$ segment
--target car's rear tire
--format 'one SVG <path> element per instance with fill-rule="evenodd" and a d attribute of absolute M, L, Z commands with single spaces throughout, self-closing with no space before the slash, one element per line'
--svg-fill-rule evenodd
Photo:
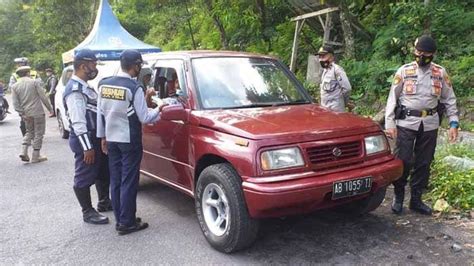
<path fill-rule="evenodd" d="M 69 131 L 68 131 L 64 128 L 64 124 L 62 119 L 62 115 L 59 110 L 57 110 L 56 115 L 58 123 L 58 127 L 61 138 L 66 139 L 70 138 L 69 137 Z"/>
<path fill-rule="evenodd" d="M 341 212 L 346 213 L 350 215 L 362 215 L 373 211 L 379 207 L 383 201 L 385 197 L 387 187 L 384 187 L 367 197 L 344 205 L 338 208 Z"/>
<path fill-rule="evenodd" d="M 241 185 L 241 178 L 232 166 L 227 163 L 223 163 L 210 166 L 204 169 L 200 175 L 196 186 L 195 203 L 197 215 L 203 233 L 210 245 L 221 252 L 230 253 L 243 249 L 251 245 L 255 240 L 257 236 L 259 225 L 259 221 L 251 218 L 248 212 Z"/>

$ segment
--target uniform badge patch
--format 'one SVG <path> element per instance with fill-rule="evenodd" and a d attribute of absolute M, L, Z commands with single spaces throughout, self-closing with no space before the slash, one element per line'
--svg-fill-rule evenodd
<path fill-rule="evenodd" d="M 439 87 L 433 86 L 433 95 L 438 96 L 438 98 L 441 94 L 441 87 Z"/>
<path fill-rule="evenodd" d="M 108 87 L 104 86 L 101 90 L 101 97 L 107 99 L 118 100 L 125 101 L 126 90 L 121 88 L 112 87 Z"/>
<path fill-rule="evenodd" d="M 415 81 L 411 80 L 406 80 L 408 81 L 405 81 L 403 90 L 404 94 L 409 95 L 417 94 L 416 93 L 416 86 Z"/>
<path fill-rule="evenodd" d="M 440 76 L 441 74 L 441 68 L 434 66 L 432 68 L 432 74 L 436 76 Z"/>
<path fill-rule="evenodd" d="M 79 89 L 79 84 L 77 83 L 73 83 L 72 88 L 73 91 L 78 91 Z"/>
<path fill-rule="evenodd" d="M 393 85 L 398 85 L 401 81 L 401 76 L 399 75 L 395 75 L 394 79 L 393 80 Z"/>
<path fill-rule="evenodd" d="M 416 70 L 413 68 L 409 68 L 405 70 L 405 75 L 410 76 L 414 75 L 416 74 Z"/>
<path fill-rule="evenodd" d="M 442 85 L 441 81 L 437 80 L 434 80 L 433 83 L 432 91 L 433 95 L 437 96 L 438 98 L 441 95 Z"/>
<path fill-rule="evenodd" d="M 446 83 L 449 87 L 452 87 L 452 84 L 450 78 L 448 74 L 445 74 L 444 78 Z"/>

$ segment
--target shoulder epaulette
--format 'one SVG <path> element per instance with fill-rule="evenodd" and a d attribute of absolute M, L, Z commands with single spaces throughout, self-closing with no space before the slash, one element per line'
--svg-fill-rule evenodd
<path fill-rule="evenodd" d="M 82 84 L 80 82 L 74 81 L 73 82 L 72 87 L 72 91 L 82 91 Z"/>

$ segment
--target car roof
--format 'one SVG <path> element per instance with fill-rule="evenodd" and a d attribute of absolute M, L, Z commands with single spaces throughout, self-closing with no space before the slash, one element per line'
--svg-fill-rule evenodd
<path fill-rule="evenodd" d="M 271 56 L 253 53 L 234 51 L 226 51 L 204 50 L 189 50 L 187 51 L 179 51 L 165 52 L 145 54 L 143 55 L 143 59 L 146 61 L 169 58 L 169 59 L 173 58 L 188 59 L 198 58 L 217 57 L 251 57 L 256 58 L 277 59 Z"/>

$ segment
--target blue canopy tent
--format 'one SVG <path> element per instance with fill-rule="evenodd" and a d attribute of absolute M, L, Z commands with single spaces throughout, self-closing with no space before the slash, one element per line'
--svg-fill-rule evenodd
<path fill-rule="evenodd" d="M 118 60 L 122 51 L 128 49 L 134 49 L 140 51 L 142 54 L 160 52 L 160 48 L 144 43 L 133 36 L 123 28 L 113 12 L 107 0 L 101 0 L 96 19 L 92 30 L 88 36 L 76 47 L 62 54 L 63 64 L 67 65 L 73 62 L 74 55 L 79 49 L 88 48 L 95 52 L 98 59 L 101 60 Z"/>

